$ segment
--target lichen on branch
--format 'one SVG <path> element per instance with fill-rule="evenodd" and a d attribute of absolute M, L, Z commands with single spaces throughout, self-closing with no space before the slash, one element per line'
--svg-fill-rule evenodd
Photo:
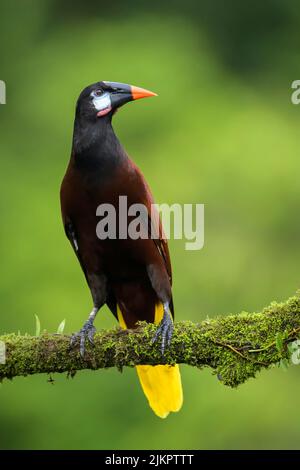
<path fill-rule="evenodd" d="M 242 313 L 206 320 L 200 323 L 184 322 L 175 323 L 173 339 L 170 347 L 162 358 L 159 344 L 152 344 L 151 340 L 155 331 L 155 325 L 143 323 L 135 330 L 122 330 L 118 328 L 110 330 L 101 330 L 95 336 L 95 346 L 87 345 L 85 359 L 81 358 L 78 347 L 70 349 L 70 337 L 66 335 L 44 333 L 39 336 L 8 334 L 0 336 L 0 341 L 5 342 L 6 362 L 0 365 L 0 380 L 40 373 L 67 373 L 73 376 L 78 370 L 89 369 L 94 370 L 115 367 L 121 370 L 126 366 L 132 367 L 141 364 L 149 365 L 182 363 L 199 368 L 209 367 L 225 385 L 234 387 L 255 376 L 257 372 L 289 358 L 288 344 L 296 339 L 300 329 L 300 294 L 280 303 L 274 302 L 259 313 Z"/>

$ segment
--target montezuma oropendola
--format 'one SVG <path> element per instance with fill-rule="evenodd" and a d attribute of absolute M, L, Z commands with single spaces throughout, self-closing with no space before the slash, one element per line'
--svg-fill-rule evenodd
<path fill-rule="evenodd" d="M 86 338 L 92 343 L 95 332 L 94 320 L 99 309 L 106 303 L 123 328 L 134 328 L 139 320 L 159 324 L 154 340 L 161 338 L 162 353 L 171 340 L 173 329 L 172 272 L 167 242 L 163 235 L 159 220 L 157 238 L 98 239 L 96 232 L 97 221 L 96 211 L 99 204 L 113 204 L 118 214 L 118 204 L 119 196 L 127 196 L 128 206 L 138 203 L 143 204 L 147 209 L 149 222 L 151 223 L 153 198 L 150 190 L 141 172 L 127 155 L 116 136 L 112 127 L 112 116 L 119 107 L 131 101 L 156 95 L 150 91 L 133 86 L 116 82 L 101 81 L 84 88 L 77 101 L 71 157 L 61 188 L 61 202 L 62 216 L 66 234 L 80 263 L 90 289 L 93 301 L 93 309 L 80 331 L 72 336 L 72 347 L 79 339 L 81 355 L 84 355 Z M 178 366 L 137 366 L 137 371 L 144 391 L 154 412 L 161 417 L 166 417 L 170 411 L 178 411 L 182 404 L 182 392 L 180 375 Z"/>

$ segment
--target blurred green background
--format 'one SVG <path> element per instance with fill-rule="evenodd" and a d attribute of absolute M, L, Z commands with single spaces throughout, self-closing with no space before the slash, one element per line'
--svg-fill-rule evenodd
<path fill-rule="evenodd" d="M 177 319 L 198 320 L 240 310 L 257 311 L 274 299 L 281 300 L 293 294 L 300 285 L 300 231 L 299 208 L 300 108 L 291 104 L 291 82 L 300 78 L 300 54 L 299 43 L 300 11 L 296 1 L 224 1 L 176 0 L 172 2 L 136 0 L 107 2 L 59 0 L 0 0 L 0 78 L 7 83 L 7 104 L 0 107 L 0 180 L 1 232 L 0 332 L 34 332 L 34 313 L 40 317 L 43 328 L 53 333 L 65 317 L 68 334 L 80 328 L 91 306 L 90 295 L 77 261 L 64 235 L 60 217 L 59 188 L 70 154 L 75 101 L 81 89 L 90 83 L 103 79 L 131 83 L 158 92 L 159 98 L 127 105 L 115 116 L 114 125 L 122 143 L 143 171 L 153 190 L 157 202 L 205 203 L 205 245 L 202 251 L 184 251 L 184 241 L 170 241 L 174 275 L 174 296 Z M 57 375 L 53 386 L 44 375 L 5 381 L 0 388 L 0 447 L 12 449 L 181 449 L 300 448 L 300 409 L 297 404 L 300 384 L 300 368 L 293 366 L 286 372 L 276 368 L 262 373 L 236 390 L 226 389 L 208 369 L 203 371 L 181 366 L 186 400 L 182 411 L 163 421 L 153 415 L 144 398 L 134 370 L 81 372 L 73 380 Z M 116 324 L 106 308 L 95 321 L 98 328 L 107 328 Z"/>

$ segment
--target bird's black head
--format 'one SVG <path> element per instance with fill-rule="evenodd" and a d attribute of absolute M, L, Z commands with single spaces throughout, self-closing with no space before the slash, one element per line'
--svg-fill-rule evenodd
<path fill-rule="evenodd" d="M 116 82 L 100 81 L 85 88 L 80 95 L 77 102 L 76 115 L 88 120 L 94 121 L 105 116 L 111 117 L 118 108 L 131 101 L 152 96 L 157 96 L 155 93 L 135 86 Z"/>

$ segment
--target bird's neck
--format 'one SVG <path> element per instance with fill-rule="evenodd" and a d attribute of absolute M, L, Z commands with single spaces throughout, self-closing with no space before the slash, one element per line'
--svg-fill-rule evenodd
<path fill-rule="evenodd" d="M 113 130 L 111 119 L 101 118 L 93 122 L 84 120 L 77 116 L 75 120 L 73 142 L 72 157 L 76 166 L 83 170 L 95 172 L 97 170 L 102 172 L 109 171 L 125 158 L 126 154 Z"/>

